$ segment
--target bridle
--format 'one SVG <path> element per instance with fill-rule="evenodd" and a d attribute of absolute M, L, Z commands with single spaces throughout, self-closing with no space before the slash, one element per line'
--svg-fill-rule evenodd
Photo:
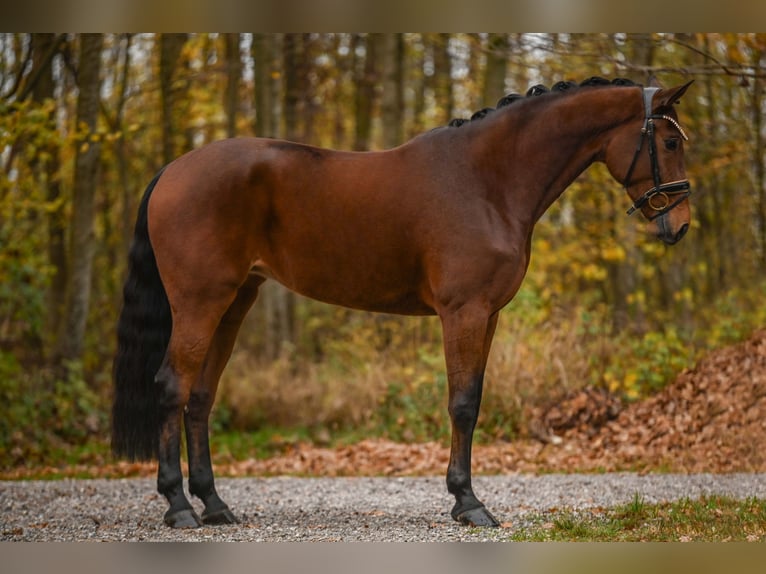
<path fill-rule="evenodd" d="M 626 190 L 628 189 L 633 171 L 643 147 L 644 139 L 648 140 L 648 148 L 653 175 L 654 186 L 637 199 L 627 212 L 628 216 L 646 204 L 657 213 L 647 218 L 651 221 L 667 213 L 688 197 L 691 193 L 689 180 L 687 179 L 665 183 L 660 182 L 660 170 L 657 153 L 654 121 L 660 119 L 670 121 L 677 129 L 684 141 L 688 141 L 688 137 L 677 121 L 670 116 L 651 113 L 653 95 L 660 89 L 655 87 L 649 88 L 643 88 L 643 96 L 645 117 L 637 148 L 623 184 Z"/>

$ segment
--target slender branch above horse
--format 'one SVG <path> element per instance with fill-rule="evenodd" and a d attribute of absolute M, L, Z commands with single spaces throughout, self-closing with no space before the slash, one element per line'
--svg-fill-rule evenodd
<path fill-rule="evenodd" d="M 112 445 L 116 455 L 131 458 L 159 458 L 158 489 L 169 501 L 165 524 L 179 528 L 238 521 L 215 489 L 209 444 L 208 421 L 222 372 L 230 356 L 240 326 L 264 282 L 271 279 L 306 297 L 351 308 L 411 315 L 440 316 L 449 389 L 448 410 L 453 428 L 446 488 L 456 498 L 451 517 L 464 524 L 493 527 L 499 523 L 474 493 L 471 481 L 471 443 L 480 408 L 485 367 L 500 310 L 515 297 L 529 266 L 533 228 L 541 216 L 575 179 L 594 162 L 603 162 L 633 202 L 630 212 L 641 212 L 658 238 L 669 245 L 681 240 L 690 226 L 689 185 L 683 161 L 684 133 L 673 108 L 692 82 L 669 89 L 636 86 L 630 81 L 592 78 L 582 83 L 558 82 L 550 91 L 541 86 L 502 98 L 495 110 L 487 109 L 420 135 L 394 149 L 376 152 L 347 152 L 264 138 L 227 139 L 193 150 L 170 163 L 150 182 L 139 208 L 117 336 L 114 378 Z M 199 516 L 184 493 L 180 454 L 182 431 L 187 439 L 189 492 L 203 502 L 204 511 Z"/>

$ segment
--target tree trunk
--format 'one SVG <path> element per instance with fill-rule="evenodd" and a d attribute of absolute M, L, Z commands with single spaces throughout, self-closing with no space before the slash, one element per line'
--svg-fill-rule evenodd
<path fill-rule="evenodd" d="M 754 137 L 753 148 L 754 183 L 757 197 L 756 208 L 756 224 L 759 253 L 760 267 L 766 270 L 766 170 L 764 164 L 764 151 L 763 116 L 763 83 L 761 78 L 755 77 L 753 81 L 753 87 L 751 99 L 751 111 L 753 120 L 753 133 Z M 761 68 L 764 53 L 756 47 L 753 51 L 753 66 L 756 70 Z"/>
<path fill-rule="evenodd" d="M 712 169 L 705 178 L 695 183 L 695 188 L 699 185 L 701 193 L 695 193 L 693 204 L 694 216 L 700 223 L 700 228 L 707 231 L 700 239 L 699 243 L 703 251 L 701 259 L 705 261 L 706 275 L 705 294 L 709 299 L 719 292 L 729 288 L 730 284 L 728 265 L 729 253 L 726 248 L 726 238 L 722 236 L 725 223 L 721 217 L 723 207 L 719 191 L 722 179 L 718 171 Z M 701 80 L 705 83 L 696 89 L 708 99 L 704 109 L 699 111 L 702 118 L 700 124 L 713 142 L 717 141 L 720 115 L 729 115 L 729 113 L 721 109 L 721 98 L 716 96 L 716 79 L 712 76 L 708 76 Z M 714 160 L 719 151 L 704 144 L 697 153 L 699 165 L 705 165 Z M 706 39 L 701 39 L 700 51 L 711 50 Z M 700 55 L 697 61 L 704 61 L 704 57 Z"/>
<path fill-rule="evenodd" d="M 494 107 L 496 103 L 505 93 L 505 83 L 507 67 L 508 53 L 508 37 L 504 34 L 491 33 L 487 42 L 487 50 L 484 82 L 482 92 L 482 100 L 484 106 Z"/>
<path fill-rule="evenodd" d="M 236 33 L 225 33 L 225 37 L 227 72 L 227 81 L 225 99 L 225 107 L 227 119 L 227 137 L 232 138 L 237 135 L 237 129 L 236 125 L 238 104 L 239 104 L 239 87 L 243 68 L 240 50 L 240 34 Z"/>
<path fill-rule="evenodd" d="M 124 266 L 126 253 L 132 241 L 137 205 L 135 187 L 131 185 L 130 168 L 132 142 L 126 136 L 125 113 L 130 79 L 132 33 L 115 35 L 112 50 L 112 58 L 106 65 L 103 81 L 113 86 L 114 102 L 112 113 L 103 108 L 103 116 L 112 135 L 111 151 L 114 155 L 114 181 L 116 185 L 105 186 L 100 207 L 106 252 L 106 264 L 109 269 L 122 269 L 120 274 L 109 273 L 104 278 L 103 288 L 111 297 L 118 309 L 122 300 L 122 290 L 118 287 L 123 284 L 128 272 Z"/>
<path fill-rule="evenodd" d="M 347 34 L 339 34 L 334 36 L 332 47 L 334 53 L 337 60 L 339 93 L 347 93 L 344 87 L 352 85 L 356 60 L 354 52 L 346 52 L 344 49 L 352 43 L 351 35 Z M 331 146 L 337 149 L 347 149 L 350 145 L 346 119 L 349 113 L 349 107 L 346 105 L 336 105 L 333 114 L 333 136 Z M 354 50 L 353 45 L 350 50 Z"/>
<path fill-rule="evenodd" d="M 254 34 L 252 48 L 252 53 L 254 60 L 255 88 L 255 112 L 254 132 L 256 136 L 274 138 L 279 136 L 279 120 L 281 107 L 279 99 L 280 92 L 277 56 L 277 35 L 266 33 Z"/>
<path fill-rule="evenodd" d="M 382 80 L 381 114 L 382 124 L 382 146 L 388 150 L 401 144 L 403 137 L 403 116 L 404 109 L 403 86 L 403 67 L 404 51 L 403 36 L 399 33 L 386 33 L 379 36 L 381 50 Z"/>
<path fill-rule="evenodd" d="M 162 122 L 162 140 L 163 164 L 166 165 L 172 161 L 179 155 L 180 147 L 177 143 L 178 129 L 175 120 L 175 115 L 178 110 L 178 102 L 177 91 L 173 86 L 178 60 L 187 38 L 187 34 L 171 33 L 165 33 L 160 36 L 160 91 Z"/>
<path fill-rule="evenodd" d="M 122 210 L 121 229 L 123 252 L 127 250 L 132 240 L 136 208 L 133 190 L 129 184 L 129 158 L 125 134 L 124 117 L 124 112 L 128 91 L 128 84 L 130 72 L 132 34 L 125 34 L 125 45 L 123 54 L 122 79 L 120 86 L 120 94 L 116 114 L 116 126 L 121 135 L 115 142 L 115 153 L 118 163 L 118 171 L 122 194 Z M 118 289 L 117 295 L 121 299 L 121 293 Z"/>
<path fill-rule="evenodd" d="M 91 137 L 96 131 L 100 100 L 100 75 L 103 40 L 103 34 L 81 34 L 79 64 L 77 82 L 79 91 L 75 124 L 86 129 L 76 150 L 72 209 L 69 244 L 69 273 L 63 329 L 59 334 L 58 357 L 64 360 L 77 360 L 81 358 L 86 324 L 90 301 L 92 266 L 94 251 L 94 200 L 100 155 L 100 143 Z"/>
<path fill-rule="evenodd" d="M 316 119 L 319 106 L 315 97 L 316 82 L 315 75 L 311 73 L 312 63 L 312 52 L 317 41 L 312 35 L 307 33 L 302 35 L 303 39 L 302 46 L 303 50 L 300 61 L 301 75 L 301 88 L 303 104 L 302 107 L 302 123 L 303 127 L 302 142 L 315 145 L 319 143 L 319 138 L 317 131 Z M 320 50 L 325 49 L 321 45 Z"/>
<path fill-rule="evenodd" d="M 434 70 L 432 83 L 436 108 L 441 111 L 439 118 L 439 125 L 446 125 L 452 118 L 454 111 L 454 97 L 452 75 L 452 60 L 449 51 L 450 34 L 444 33 L 436 35 L 433 45 L 433 54 Z"/>
<path fill-rule="evenodd" d="M 292 141 L 303 141 L 300 118 L 301 119 L 304 101 L 304 85 L 305 71 L 303 65 L 303 38 L 301 34 L 288 33 L 284 35 L 283 48 L 284 93 L 284 106 L 283 111 L 285 122 L 285 138 Z"/>
<path fill-rule="evenodd" d="M 635 33 L 629 35 L 631 50 L 630 56 L 633 64 L 639 67 L 639 69 L 644 69 L 648 70 L 652 65 L 654 58 L 654 44 L 651 33 Z M 648 84 L 652 74 L 649 72 L 641 71 L 634 74 L 633 80 L 639 83 Z"/>
<path fill-rule="evenodd" d="M 375 88 L 377 81 L 376 43 L 372 34 L 368 34 L 365 38 L 355 35 L 352 45 L 355 55 L 357 46 L 364 45 L 364 58 L 362 66 L 357 66 L 355 70 L 356 77 L 355 110 L 355 127 L 354 150 L 362 151 L 370 149 L 372 126 L 372 118 L 375 99 Z"/>
<path fill-rule="evenodd" d="M 66 238 L 66 223 L 62 209 L 56 209 L 48 214 L 48 259 L 54 271 L 47 297 L 46 333 L 51 335 L 51 343 L 55 342 L 55 335 L 59 332 L 62 313 L 64 309 L 67 281 Z M 34 33 L 31 37 L 33 66 L 31 77 L 36 79 L 31 91 L 33 101 L 42 106 L 47 101 L 55 98 L 55 84 L 52 68 L 52 62 L 60 42 L 54 33 Z M 47 159 L 41 162 L 36 157 L 33 162 L 33 168 L 36 173 L 36 179 L 47 189 L 46 198 L 52 204 L 56 204 L 61 196 L 59 145 L 52 138 L 46 149 Z M 50 132 L 56 132 L 55 113 L 51 112 L 48 118 Z"/>

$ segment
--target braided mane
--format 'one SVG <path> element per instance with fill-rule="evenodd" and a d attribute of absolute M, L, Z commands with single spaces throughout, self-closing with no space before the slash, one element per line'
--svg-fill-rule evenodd
<path fill-rule="evenodd" d="M 517 93 L 513 93 L 503 96 L 497 103 L 495 108 L 487 107 L 479 110 L 473 113 L 470 118 L 454 118 L 448 123 L 448 127 L 459 127 L 470 122 L 480 120 L 498 109 L 512 104 L 523 99 L 539 96 L 550 93 L 564 92 L 582 87 L 603 86 L 632 86 L 639 85 L 631 80 L 624 78 L 616 78 L 612 80 L 597 76 L 593 76 L 585 80 L 578 84 L 573 81 L 560 81 L 554 84 L 550 89 L 541 83 L 533 86 L 528 89 L 525 95 Z"/>

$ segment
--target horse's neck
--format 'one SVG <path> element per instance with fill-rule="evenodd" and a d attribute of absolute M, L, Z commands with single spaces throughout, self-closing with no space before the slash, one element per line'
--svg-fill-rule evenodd
<path fill-rule="evenodd" d="M 497 162 L 497 180 L 504 181 L 508 207 L 514 210 L 519 194 L 525 195 L 531 211 L 527 215 L 535 222 L 577 177 L 596 161 L 601 159 L 604 150 L 615 129 L 641 114 L 641 98 L 636 88 L 605 88 L 600 90 L 589 90 L 581 93 L 562 96 L 539 109 L 530 108 L 528 115 L 522 107 L 514 116 L 512 109 L 503 122 L 497 122 L 496 144 L 502 142 L 502 149 L 510 150 Z"/>

